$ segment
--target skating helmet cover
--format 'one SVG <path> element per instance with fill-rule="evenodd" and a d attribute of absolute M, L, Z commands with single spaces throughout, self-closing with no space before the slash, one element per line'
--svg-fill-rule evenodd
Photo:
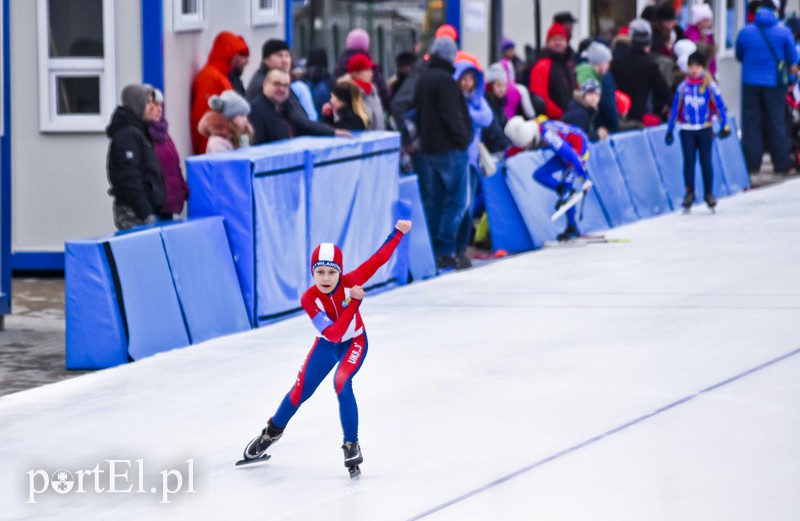
<path fill-rule="evenodd" d="M 341 250 L 334 243 L 322 243 L 313 252 L 311 260 L 311 272 L 313 273 L 316 268 L 320 266 L 334 267 L 341 275 L 342 271 L 343 258 Z"/>
<path fill-rule="evenodd" d="M 513 145 L 522 148 L 527 148 L 532 144 L 537 146 L 540 136 L 540 127 L 538 122 L 534 121 L 527 121 L 521 116 L 514 116 L 509 120 L 504 129 L 504 133 L 509 139 Z"/>

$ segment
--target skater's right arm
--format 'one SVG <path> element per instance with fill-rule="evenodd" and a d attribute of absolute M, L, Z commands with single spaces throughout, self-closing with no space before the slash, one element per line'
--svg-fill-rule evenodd
<path fill-rule="evenodd" d="M 350 299 L 347 306 L 339 317 L 334 321 L 326 314 L 324 310 L 319 308 L 316 303 L 317 298 L 311 291 L 307 291 L 303 296 L 301 301 L 302 306 L 311 319 L 312 323 L 322 337 L 332 342 L 336 343 L 340 342 L 348 329 L 357 312 L 364 295 L 364 290 L 359 286 L 354 286 L 350 288 Z"/>

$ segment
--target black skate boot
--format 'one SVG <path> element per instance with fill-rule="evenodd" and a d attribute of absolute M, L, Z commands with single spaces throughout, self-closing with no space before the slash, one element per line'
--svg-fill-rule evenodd
<path fill-rule="evenodd" d="M 259 436 L 250 441 L 244 450 L 243 455 L 243 459 L 236 465 L 252 462 L 256 460 L 265 460 L 271 457 L 265 453 L 269 446 L 279 440 L 283 433 L 283 429 L 275 427 L 270 420 Z"/>
<path fill-rule="evenodd" d="M 571 224 L 566 227 L 564 231 L 560 233 L 556 237 L 557 242 L 565 242 L 574 239 L 578 238 L 580 234 L 576 226 Z"/>
<path fill-rule="evenodd" d="M 359 442 L 345 442 L 342 447 L 344 454 L 344 464 L 347 468 L 350 475 L 351 479 L 360 475 L 361 473 L 359 465 L 363 462 L 363 457 L 361 452 Z"/>
<path fill-rule="evenodd" d="M 715 212 L 715 207 L 717 203 L 716 199 L 712 193 L 708 193 L 704 195 L 704 199 L 708 207 L 712 212 L 712 213 Z"/>
<path fill-rule="evenodd" d="M 695 201 L 694 190 L 690 191 L 687 191 L 684 198 L 682 202 L 682 206 L 684 210 L 684 213 L 688 213 Z"/>

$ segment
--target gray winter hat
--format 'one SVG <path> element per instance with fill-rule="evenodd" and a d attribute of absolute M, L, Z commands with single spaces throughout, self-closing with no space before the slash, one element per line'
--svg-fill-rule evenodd
<path fill-rule="evenodd" d="M 640 18 L 632 21 L 629 25 L 629 34 L 631 38 L 632 47 L 644 48 L 651 44 L 652 36 L 652 30 L 649 22 Z"/>
<path fill-rule="evenodd" d="M 219 95 L 214 95 L 210 97 L 208 103 L 210 108 L 216 112 L 220 113 L 226 118 L 230 120 L 240 115 L 247 115 L 250 111 L 250 106 L 245 99 L 233 90 L 227 90 Z"/>
<path fill-rule="evenodd" d="M 503 67 L 500 63 L 493 63 L 487 70 L 484 76 L 484 80 L 487 85 L 496 81 L 503 81 L 507 82 L 507 76 L 506 72 Z"/>
<path fill-rule="evenodd" d="M 432 56 L 436 56 L 451 63 L 454 61 L 458 50 L 455 41 L 448 37 L 439 37 L 434 42 L 430 49 L 430 53 Z"/>
<path fill-rule="evenodd" d="M 597 42 L 592 42 L 584 52 L 587 61 L 592 65 L 597 65 L 612 61 L 612 54 L 610 49 L 604 44 Z"/>
<path fill-rule="evenodd" d="M 145 107 L 147 103 L 153 96 L 153 87 L 149 85 L 135 84 L 131 84 L 124 87 L 121 93 L 121 105 L 129 109 L 140 119 L 144 118 Z"/>

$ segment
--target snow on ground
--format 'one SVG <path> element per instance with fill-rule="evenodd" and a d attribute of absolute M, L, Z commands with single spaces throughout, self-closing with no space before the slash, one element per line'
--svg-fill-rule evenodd
<path fill-rule="evenodd" d="M 369 355 L 354 384 L 361 414 L 362 478 L 351 482 L 343 465 L 337 405 L 331 382 L 326 381 L 293 419 L 267 465 L 241 469 L 233 465 L 291 386 L 314 336 L 304 315 L 267 327 L 36 389 L 0 397 L 0 510 L 4 519 L 103 519 L 470 520 L 499 519 L 594 520 L 795 520 L 800 518 L 800 331 L 800 247 L 800 182 L 794 181 L 721 200 L 717 216 L 698 206 L 690 216 L 674 214 L 613 230 L 609 236 L 632 239 L 626 243 L 549 248 L 367 297 L 362 307 L 369 337 Z"/>

